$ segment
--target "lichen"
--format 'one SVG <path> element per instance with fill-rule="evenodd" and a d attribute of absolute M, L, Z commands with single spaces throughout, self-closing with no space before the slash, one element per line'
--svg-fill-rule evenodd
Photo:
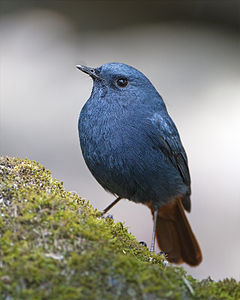
<path fill-rule="evenodd" d="M 58 300 L 79 299 L 201 299 L 240 299 L 240 284 L 233 279 L 216 282 L 209 280 L 198 281 L 187 275 L 182 268 L 166 265 L 163 257 L 149 252 L 147 248 L 140 245 L 123 224 L 107 218 L 101 218 L 101 214 L 85 200 L 73 193 L 65 191 L 62 183 L 52 177 L 50 172 L 36 162 L 25 159 L 1 157 L 0 162 L 0 298 L 9 300 L 34 299 L 54 299 Z"/>

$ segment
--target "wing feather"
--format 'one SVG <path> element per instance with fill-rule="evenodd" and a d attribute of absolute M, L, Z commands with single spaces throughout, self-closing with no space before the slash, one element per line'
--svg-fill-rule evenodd
<path fill-rule="evenodd" d="M 181 142 L 181 140 L 176 127 L 166 111 L 166 115 L 160 114 L 155 113 L 153 118 L 151 119 L 155 128 L 157 128 L 158 134 L 158 145 L 162 151 L 175 167 L 179 172 L 182 178 L 184 183 L 189 187 L 189 193 L 183 197 L 183 202 L 184 208 L 188 211 L 190 211 L 190 201 L 191 187 L 190 189 L 191 182 L 189 170 L 188 166 L 188 162 L 186 153 Z M 155 139 L 156 142 L 156 136 Z"/>

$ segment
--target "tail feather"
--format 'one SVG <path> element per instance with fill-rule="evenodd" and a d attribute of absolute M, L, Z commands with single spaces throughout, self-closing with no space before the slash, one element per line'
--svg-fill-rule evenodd
<path fill-rule="evenodd" d="M 192 266 L 198 265 L 202 260 L 202 256 L 200 248 L 198 243 L 193 233 L 189 223 L 186 217 L 182 203 L 181 198 L 177 198 L 171 202 L 167 205 L 161 207 L 158 212 L 157 222 L 156 229 L 156 237 L 159 247 L 163 251 L 167 254 L 167 260 L 172 263 L 179 264 L 184 262 Z M 153 214 L 153 210 L 151 207 L 152 212 Z"/>

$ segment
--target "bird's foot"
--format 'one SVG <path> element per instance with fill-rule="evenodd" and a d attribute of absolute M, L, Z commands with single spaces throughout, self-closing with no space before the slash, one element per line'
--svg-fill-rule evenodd
<path fill-rule="evenodd" d="M 161 250 L 158 254 L 159 256 L 163 256 L 164 257 L 163 264 L 166 266 L 170 265 L 169 264 L 169 263 L 166 258 L 166 253 L 162 251 Z"/>
<path fill-rule="evenodd" d="M 143 241 L 140 241 L 139 244 L 144 247 L 147 247 L 147 243 Z"/>
<path fill-rule="evenodd" d="M 114 220 L 114 219 L 112 214 L 108 214 L 106 217 L 106 219 L 110 219 Z"/>
<path fill-rule="evenodd" d="M 113 215 L 111 214 L 107 214 L 106 217 L 104 212 L 101 213 L 101 218 L 104 218 L 105 215 L 105 219 L 110 219 L 114 220 Z"/>

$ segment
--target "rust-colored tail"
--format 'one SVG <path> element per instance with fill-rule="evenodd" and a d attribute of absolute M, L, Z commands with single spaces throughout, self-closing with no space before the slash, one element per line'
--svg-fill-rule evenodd
<path fill-rule="evenodd" d="M 170 262 L 177 264 L 183 263 L 184 262 L 192 266 L 196 266 L 201 263 L 202 259 L 201 251 L 198 243 L 193 233 L 184 211 L 181 199 L 177 198 L 168 204 L 161 207 L 158 212 L 157 222 L 156 229 L 156 238 L 159 246 L 161 250 L 165 252 L 167 256 L 166 259 Z M 154 210 L 151 208 L 152 214 Z"/>

